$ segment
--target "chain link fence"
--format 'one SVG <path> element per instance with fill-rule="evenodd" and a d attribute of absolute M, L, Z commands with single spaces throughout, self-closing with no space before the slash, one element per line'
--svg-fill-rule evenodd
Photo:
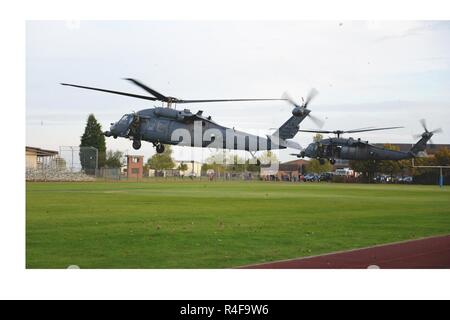
<path fill-rule="evenodd" d="M 59 147 L 59 157 L 65 161 L 66 165 L 66 169 L 71 172 L 81 172 L 87 175 L 94 176 L 97 174 L 98 164 L 98 151 L 96 148 L 92 147 L 64 146 Z"/>

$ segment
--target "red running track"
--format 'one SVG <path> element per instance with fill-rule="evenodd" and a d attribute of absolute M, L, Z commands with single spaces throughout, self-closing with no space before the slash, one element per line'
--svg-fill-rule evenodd
<path fill-rule="evenodd" d="M 248 269 L 364 269 L 370 267 L 385 269 L 437 269 L 450 268 L 450 235 L 428 238 L 366 248 L 317 256 L 273 262 L 242 267 Z"/>

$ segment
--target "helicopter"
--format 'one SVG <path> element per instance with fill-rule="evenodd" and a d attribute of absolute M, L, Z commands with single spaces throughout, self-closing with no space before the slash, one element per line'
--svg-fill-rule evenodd
<path fill-rule="evenodd" d="M 431 131 L 427 130 L 426 122 L 422 118 L 421 123 L 425 131 L 416 137 L 421 139 L 408 151 L 401 151 L 391 150 L 370 144 L 368 141 L 362 141 L 361 139 L 345 138 L 341 138 L 341 134 L 396 129 L 404 127 L 368 128 L 364 128 L 345 131 L 341 130 L 328 131 L 326 130 L 298 130 L 301 132 L 307 132 L 327 134 L 336 134 L 335 138 L 328 138 L 312 143 L 298 154 L 290 154 L 302 158 L 306 157 L 320 160 L 320 164 L 324 164 L 327 159 L 332 164 L 336 164 L 336 159 L 349 160 L 398 160 L 409 159 L 421 156 L 425 151 L 427 142 L 431 139 L 434 134 L 442 132 L 441 128 Z"/>
<path fill-rule="evenodd" d="M 240 150 L 249 151 L 253 156 L 256 151 L 292 148 L 298 150 L 303 150 L 299 144 L 291 140 L 298 132 L 300 123 L 307 117 L 320 126 L 321 120 L 311 115 L 311 111 L 307 108 L 310 102 L 317 94 L 317 90 L 312 90 L 301 105 L 295 104 L 290 118 L 272 134 L 262 137 L 243 132 L 220 125 L 212 120 L 211 116 L 205 117 L 201 110 L 193 114 L 189 109 L 177 110 L 171 106 L 178 104 L 202 103 L 211 102 L 265 101 L 289 101 L 290 97 L 284 96 L 279 99 L 213 99 L 187 100 L 164 95 L 139 81 L 131 78 L 126 78 L 126 80 L 139 87 L 151 95 L 142 95 L 65 83 L 61 83 L 61 85 L 121 95 L 141 99 L 166 103 L 167 107 L 155 107 L 123 115 L 119 121 L 112 123 L 110 129 L 104 132 L 105 137 L 125 138 L 133 141 L 132 145 L 135 150 L 141 149 L 141 141 L 146 141 L 152 143 L 158 153 L 164 153 L 164 145 L 169 145 Z"/>

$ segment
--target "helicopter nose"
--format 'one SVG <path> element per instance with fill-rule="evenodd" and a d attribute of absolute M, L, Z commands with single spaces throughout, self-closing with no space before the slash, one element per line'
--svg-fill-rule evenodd
<path fill-rule="evenodd" d="M 109 130 L 104 132 L 104 134 L 106 137 L 115 136 L 117 135 L 117 122 L 113 123 L 112 122 Z"/>

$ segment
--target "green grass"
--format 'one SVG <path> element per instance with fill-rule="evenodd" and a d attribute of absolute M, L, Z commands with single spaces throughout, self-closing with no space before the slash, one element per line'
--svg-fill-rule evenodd
<path fill-rule="evenodd" d="M 450 189 L 433 186 L 326 184 L 299 184 L 264 182 L 154 182 L 138 183 L 132 182 L 110 183 L 27 183 L 26 214 L 26 226 L 27 268 L 65 268 L 70 265 L 77 265 L 83 268 L 226 268 L 255 263 L 305 256 L 423 237 L 450 233 Z"/>

